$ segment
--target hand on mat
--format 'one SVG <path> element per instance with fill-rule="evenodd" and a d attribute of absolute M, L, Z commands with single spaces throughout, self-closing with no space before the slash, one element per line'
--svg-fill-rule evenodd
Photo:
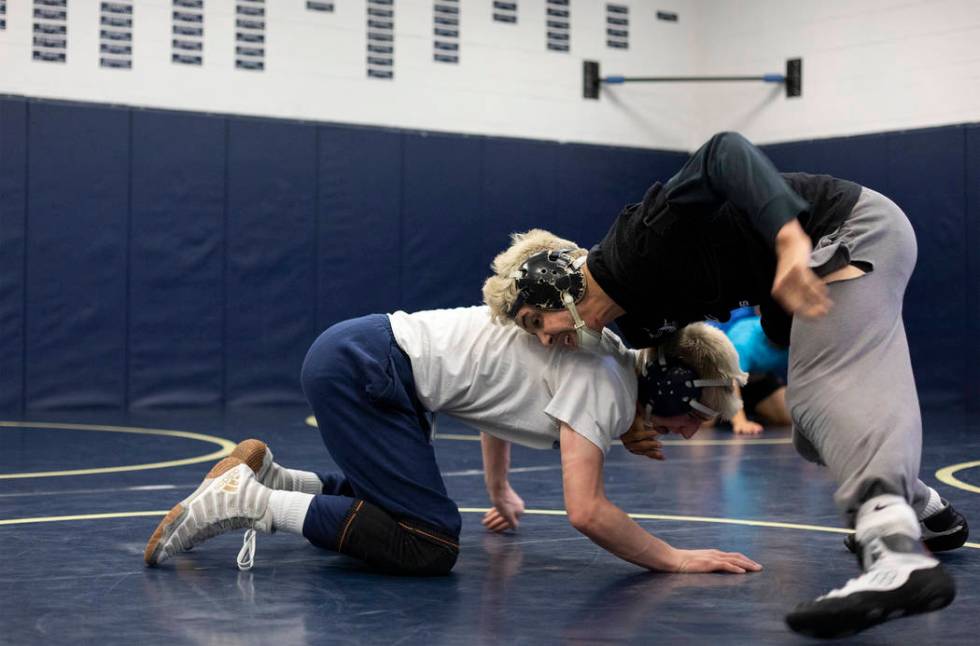
<path fill-rule="evenodd" d="M 517 529 L 519 522 L 519 518 L 523 515 L 525 508 L 524 502 L 521 498 L 508 484 L 500 491 L 490 496 L 494 508 L 484 514 L 482 523 L 489 531 L 502 532 L 508 529 Z"/>
<path fill-rule="evenodd" d="M 809 262 L 812 245 L 797 220 L 792 220 L 781 228 L 776 238 L 777 266 L 771 294 L 788 313 L 801 315 L 806 318 L 814 318 L 826 315 L 832 305 L 826 284 L 810 269 Z"/>
<path fill-rule="evenodd" d="M 764 427 L 760 424 L 748 419 L 744 414 L 738 414 L 731 421 L 732 429 L 735 434 L 758 434 L 762 432 Z"/>
<path fill-rule="evenodd" d="M 662 445 L 657 438 L 662 435 L 651 426 L 645 423 L 642 415 L 637 414 L 629 430 L 624 434 L 620 438 L 624 446 L 632 453 L 661 461 L 665 459 L 662 449 Z"/>
<path fill-rule="evenodd" d="M 729 552 L 724 552 L 714 549 L 688 550 L 678 549 L 676 550 L 677 565 L 674 571 L 682 573 L 699 573 L 722 572 L 744 574 L 742 573 L 761 571 L 763 566 L 739 553 Z"/>

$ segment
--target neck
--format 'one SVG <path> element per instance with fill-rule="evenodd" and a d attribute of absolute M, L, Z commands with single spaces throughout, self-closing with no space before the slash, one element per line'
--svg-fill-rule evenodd
<path fill-rule="evenodd" d="M 595 329 L 600 329 L 606 326 L 620 316 L 626 313 L 601 287 L 590 273 L 587 262 L 582 267 L 586 285 L 586 296 L 578 306 L 579 312 L 586 324 Z"/>

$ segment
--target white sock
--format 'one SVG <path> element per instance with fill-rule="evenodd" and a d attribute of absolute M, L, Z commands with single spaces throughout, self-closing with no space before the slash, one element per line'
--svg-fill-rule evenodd
<path fill-rule="evenodd" d="M 271 481 L 273 489 L 300 492 L 311 494 L 318 494 L 322 493 L 323 484 L 318 475 L 312 472 L 286 468 L 273 462 L 271 469 Z"/>
<path fill-rule="evenodd" d="M 269 501 L 269 509 L 272 515 L 272 531 L 285 531 L 293 534 L 302 535 L 303 527 L 308 509 L 314 497 L 312 494 L 296 491 L 277 491 L 272 492 Z"/>
<path fill-rule="evenodd" d="M 864 544 L 873 538 L 895 534 L 902 534 L 917 540 L 921 537 L 921 530 L 915 512 L 903 497 L 895 495 L 878 495 L 864 502 L 859 509 L 856 517 L 855 528 L 855 537 L 859 544 Z"/>
<path fill-rule="evenodd" d="M 939 493 L 930 487 L 929 489 L 930 493 L 928 501 L 923 509 L 918 515 L 919 520 L 923 520 L 942 510 L 945 506 Z"/>

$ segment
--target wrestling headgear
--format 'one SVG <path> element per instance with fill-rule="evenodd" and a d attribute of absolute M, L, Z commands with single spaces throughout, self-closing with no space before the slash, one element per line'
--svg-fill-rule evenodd
<path fill-rule="evenodd" d="M 678 359 L 667 359 L 661 346 L 658 350 L 656 360 L 647 361 L 638 380 L 638 390 L 639 400 L 644 406 L 648 418 L 653 414 L 662 417 L 671 417 L 696 411 L 711 418 L 717 417 L 720 413 L 699 402 L 701 389 L 705 387 L 720 387 L 731 386 L 732 380 L 723 378 L 709 379 L 700 379 L 696 372 Z"/>
<path fill-rule="evenodd" d="M 587 327 L 579 315 L 575 304 L 582 300 L 586 292 L 586 282 L 581 268 L 587 259 L 584 255 L 574 260 L 571 256 L 572 249 L 560 249 L 551 251 L 543 251 L 529 257 L 512 276 L 517 288 L 517 296 L 508 313 L 509 318 L 515 318 L 519 310 L 525 305 L 547 310 L 558 310 L 565 308 L 570 312 L 574 321 L 578 346 L 583 349 L 596 352 L 601 350 L 603 334 Z"/>

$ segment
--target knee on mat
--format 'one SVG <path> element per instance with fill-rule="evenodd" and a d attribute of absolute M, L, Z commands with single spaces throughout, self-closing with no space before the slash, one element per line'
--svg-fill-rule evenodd
<path fill-rule="evenodd" d="M 456 562 L 459 552 L 459 545 L 456 539 L 405 521 L 398 521 L 380 508 L 365 501 L 358 501 L 351 508 L 339 538 L 337 551 L 361 560 L 383 573 L 412 576 L 440 576 L 449 574 Z"/>

